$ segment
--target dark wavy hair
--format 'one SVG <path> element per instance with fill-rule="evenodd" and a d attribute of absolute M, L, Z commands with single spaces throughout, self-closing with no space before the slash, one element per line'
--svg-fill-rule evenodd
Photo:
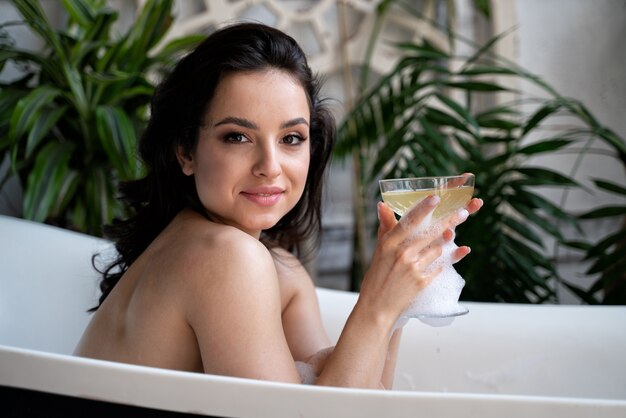
<path fill-rule="evenodd" d="M 325 102 L 319 98 L 320 81 L 312 73 L 304 53 L 293 38 L 274 28 L 254 23 L 241 23 L 226 27 L 211 34 L 194 51 L 182 58 L 172 71 L 157 88 L 152 99 L 150 120 L 139 144 L 139 154 L 145 165 L 146 174 L 143 178 L 120 184 L 121 199 L 133 214 L 125 220 L 117 219 L 103 228 L 105 236 L 115 242 L 118 257 L 102 271 L 103 278 L 99 286 L 102 292 L 97 309 L 102 303 L 127 269 L 176 215 L 184 208 L 190 208 L 208 217 L 196 192 L 193 176 L 184 176 L 176 156 L 176 151 L 180 146 L 184 152 L 191 153 L 195 150 L 203 118 L 220 80 L 227 74 L 275 69 L 287 72 L 303 87 L 309 100 L 310 114 L 310 136 L 311 158 L 304 193 L 294 208 L 269 230 L 263 231 L 261 241 L 270 248 L 278 245 L 297 255 L 303 254 L 301 244 L 308 239 L 317 239 L 321 223 L 321 203 L 324 172 L 330 157 L 335 137 L 335 121 Z"/>

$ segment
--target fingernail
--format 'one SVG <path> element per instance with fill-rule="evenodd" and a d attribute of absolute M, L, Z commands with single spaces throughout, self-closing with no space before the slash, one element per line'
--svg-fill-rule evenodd
<path fill-rule="evenodd" d="M 377 218 L 380 222 L 380 212 L 382 208 L 383 202 L 378 202 L 377 207 Z"/>
<path fill-rule="evenodd" d="M 428 205 L 433 206 L 439 203 L 440 201 L 440 197 L 436 195 L 432 195 L 428 197 L 427 196 L 425 204 L 426 203 Z"/>
<path fill-rule="evenodd" d="M 458 214 L 461 219 L 461 220 L 465 220 L 469 216 L 469 212 L 465 209 L 460 209 Z"/>

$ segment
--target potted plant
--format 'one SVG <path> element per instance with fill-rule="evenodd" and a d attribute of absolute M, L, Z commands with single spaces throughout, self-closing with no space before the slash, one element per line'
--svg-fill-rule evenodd
<path fill-rule="evenodd" d="M 50 223 L 96 235 L 101 235 L 101 225 L 122 214 L 122 209 L 116 198 L 117 182 L 140 176 L 142 168 L 135 155 L 136 141 L 146 121 L 149 101 L 155 86 L 154 78 L 184 52 L 198 43 L 202 37 L 198 35 L 177 39 L 165 45 L 160 44 L 172 22 L 172 0 L 147 0 L 138 12 L 135 23 L 124 33 L 116 37 L 112 28 L 119 15 L 102 0 L 63 0 L 62 4 L 67 16 L 64 28 L 54 29 L 37 0 L 11 0 L 22 17 L 22 22 L 8 22 L 1 29 L 0 71 L 10 60 L 23 71 L 18 79 L 0 84 L 0 154 L 9 153 L 12 170 L 22 180 L 24 218 Z M 27 25 L 45 44 L 43 51 L 28 51 L 17 46 L 7 34 L 7 26 L 16 24 Z"/>

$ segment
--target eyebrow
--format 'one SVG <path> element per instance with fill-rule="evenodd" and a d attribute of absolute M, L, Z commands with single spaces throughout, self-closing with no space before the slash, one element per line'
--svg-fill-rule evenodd
<path fill-rule="evenodd" d="M 301 117 L 297 118 L 295 118 L 287 121 L 282 124 L 281 125 L 281 129 L 287 128 L 302 124 L 309 126 L 309 124 L 307 120 Z"/>
<path fill-rule="evenodd" d="M 243 118 L 229 116 L 217 122 L 212 126 L 216 127 L 221 125 L 230 124 L 234 124 L 245 128 L 257 130 L 259 129 L 259 126 L 255 123 L 247 119 Z M 309 126 L 309 124 L 305 118 L 299 117 L 286 121 L 281 124 L 280 128 L 283 129 L 291 127 L 302 124 Z"/>

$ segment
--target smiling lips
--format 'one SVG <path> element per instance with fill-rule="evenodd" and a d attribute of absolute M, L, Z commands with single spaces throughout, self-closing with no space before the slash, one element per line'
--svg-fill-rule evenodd
<path fill-rule="evenodd" d="M 272 206 L 276 204 L 280 199 L 285 190 L 277 187 L 258 187 L 245 190 L 240 193 L 249 200 L 261 206 Z"/>

